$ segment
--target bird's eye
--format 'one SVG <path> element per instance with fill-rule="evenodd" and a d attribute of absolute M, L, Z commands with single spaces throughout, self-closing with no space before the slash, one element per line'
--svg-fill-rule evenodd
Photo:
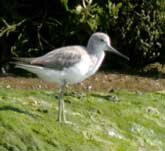
<path fill-rule="evenodd" d="M 104 40 L 102 39 L 99 40 L 102 42 L 104 42 Z"/>

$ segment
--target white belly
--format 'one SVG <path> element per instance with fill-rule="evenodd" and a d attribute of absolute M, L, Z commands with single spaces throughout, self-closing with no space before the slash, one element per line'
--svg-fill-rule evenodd
<path fill-rule="evenodd" d="M 60 71 L 46 68 L 45 67 L 41 74 L 37 74 L 39 77 L 46 81 L 57 83 L 61 85 L 62 84 L 65 82 L 69 84 L 73 84 L 78 83 L 82 81 L 86 78 L 86 75 L 89 69 L 89 67 L 90 61 L 89 63 L 87 62 L 81 61 L 80 63 L 76 64 L 73 66 L 68 68 L 64 68 L 64 69 Z M 85 60 L 88 61 L 90 60 Z"/>

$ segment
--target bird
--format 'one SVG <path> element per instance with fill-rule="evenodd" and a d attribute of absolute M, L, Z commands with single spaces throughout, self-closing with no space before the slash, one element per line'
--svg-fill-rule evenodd
<path fill-rule="evenodd" d="M 59 99 L 58 104 L 58 118 L 57 120 L 61 123 L 67 123 L 66 116 L 65 118 L 64 103 L 64 96 L 67 84 L 68 85 L 79 83 L 90 77 L 95 74 L 101 65 L 105 56 L 105 52 L 108 51 L 116 54 L 128 60 L 129 60 L 129 58 L 114 48 L 111 44 L 111 40 L 107 33 L 99 32 L 94 32 L 90 37 L 88 41 L 86 46 L 76 45 L 65 46 L 60 48 L 55 49 L 41 56 L 33 58 L 15 58 L 14 57 L 15 61 L 16 68 L 20 68 L 28 71 L 32 73 L 37 75 L 37 76 L 45 81 L 58 84 L 60 85 Z"/>

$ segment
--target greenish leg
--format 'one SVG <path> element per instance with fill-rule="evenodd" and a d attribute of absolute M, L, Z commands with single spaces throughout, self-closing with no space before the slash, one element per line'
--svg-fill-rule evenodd
<path fill-rule="evenodd" d="M 66 122 L 65 111 L 65 104 L 63 99 L 62 102 L 62 119 L 64 123 Z"/>
<path fill-rule="evenodd" d="M 61 94 L 60 94 L 60 96 L 59 96 L 59 102 L 58 102 L 58 121 L 61 123 L 62 122 L 62 119 L 61 116 L 62 116 L 62 100 L 63 98 L 61 98 Z M 61 93 L 61 92 L 60 92 Z"/>
<path fill-rule="evenodd" d="M 65 122 L 66 121 L 65 117 L 65 113 L 63 112 L 65 112 L 64 105 L 64 96 L 65 86 L 65 82 L 61 87 L 59 98 L 59 102 L 58 107 L 59 111 L 58 112 L 58 120 L 61 124 L 61 122 Z"/>

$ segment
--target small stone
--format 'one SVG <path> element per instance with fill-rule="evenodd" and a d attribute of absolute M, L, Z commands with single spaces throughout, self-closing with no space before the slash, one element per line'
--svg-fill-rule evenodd
<path fill-rule="evenodd" d="M 89 85 L 85 88 L 89 91 L 91 91 L 92 87 L 93 86 Z"/>
<path fill-rule="evenodd" d="M 150 106 L 149 107 L 148 106 L 146 110 L 149 114 L 154 115 L 159 115 L 159 113 L 158 109 Z"/>
<path fill-rule="evenodd" d="M 11 85 L 7 85 L 6 88 L 9 88 L 7 89 L 11 88 Z"/>
<path fill-rule="evenodd" d="M 38 88 L 41 89 L 43 87 L 40 85 L 38 85 Z"/>
<path fill-rule="evenodd" d="M 107 91 L 110 93 L 111 93 L 115 92 L 115 89 L 112 88 Z"/>
<path fill-rule="evenodd" d="M 117 102 L 119 101 L 119 98 L 115 95 L 110 95 L 109 98 L 110 101 Z"/>

